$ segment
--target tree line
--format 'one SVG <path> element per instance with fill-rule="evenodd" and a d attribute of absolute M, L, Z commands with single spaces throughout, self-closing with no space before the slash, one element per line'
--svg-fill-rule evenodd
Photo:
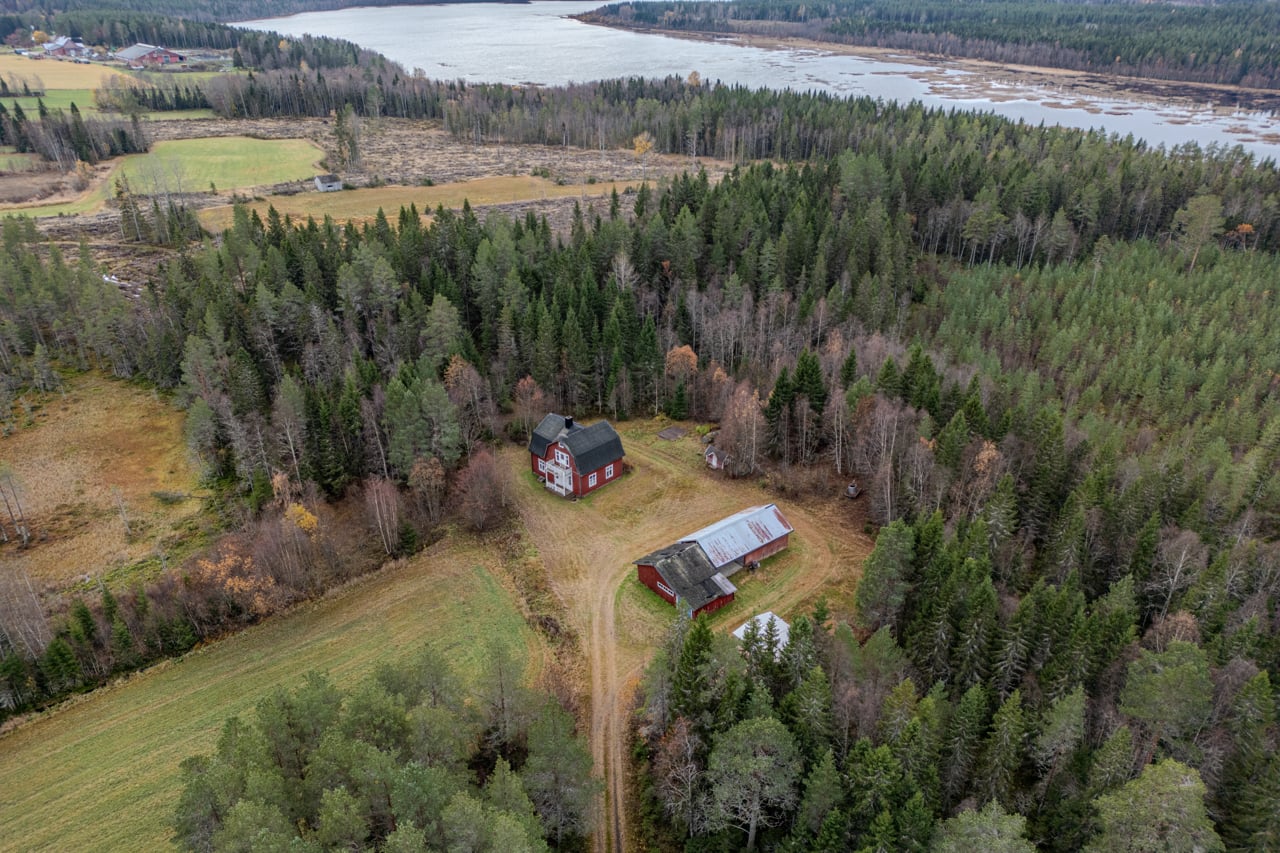
<path fill-rule="evenodd" d="M 18 153 L 36 153 L 65 171 L 71 171 L 80 163 L 92 165 L 102 160 L 126 154 L 144 152 L 149 150 L 150 142 L 136 114 L 130 119 L 83 115 L 75 103 L 70 103 L 68 111 L 47 108 L 42 99 L 37 99 L 37 117 L 29 117 L 17 101 L 12 101 L 12 111 L 0 103 L 0 144 L 11 146 Z"/>
<path fill-rule="evenodd" d="M 593 20 L 626 26 L 693 31 L 763 33 L 932 54 L 1166 80 L 1270 89 L 1280 81 L 1273 43 L 1280 21 L 1274 4 L 1252 0 L 1223 3 L 1169 3 L 1009 2 L 1002 0 L 957 4 L 927 0 L 888 3 L 883 0 L 847 0 L 824 4 L 735 0 L 728 2 L 670 2 L 609 5 L 586 16 Z"/>
<path fill-rule="evenodd" d="M 264 10 L 261 5 L 250 0 L 175 0 L 171 2 L 156 0 L 110 0 L 111 15 L 124 16 L 132 14 L 179 19 L 199 23 L 227 23 L 262 18 Z M 63 14 L 102 14 L 104 4 L 99 0 L 14 0 L 7 5 L 11 15 L 0 17 L 0 40 L 9 33 L 4 27 L 12 20 L 12 26 L 29 28 L 50 21 L 60 21 Z M 272 16 L 281 17 L 308 12 L 342 9 L 350 5 L 338 0 L 276 0 L 269 9 Z M 363 5 L 374 7 L 404 5 L 391 0 L 371 0 Z M 496 0 L 460 0 L 460 2 L 496 2 Z"/>
<path fill-rule="evenodd" d="M 550 696 L 524 686 L 524 661 L 498 641 L 491 641 L 487 663 L 471 689 L 439 654 L 425 648 L 400 665 L 380 664 L 372 675 L 347 692 L 336 688 L 324 674 L 312 672 L 292 692 L 279 689 L 258 701 L 250 719 L 229 718 L 212 754 L 188 757 L 182 764 L 183 789 L 173 819 L 176 840 L 186 851 L 375 849 L 387 851 L 488 851 L 508 853 L 583 849 L 598 783 L 591 774 L 591 756 L 575 732 L 573 717 Z"/>

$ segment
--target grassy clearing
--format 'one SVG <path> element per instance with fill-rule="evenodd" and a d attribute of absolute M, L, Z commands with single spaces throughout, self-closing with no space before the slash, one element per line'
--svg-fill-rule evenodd
<path fill-rule="evenodd" d="M 88 89 L 101 88 L 109 79 L 129 76 L 122 70 L 99 63 L 82 64 L 51 59 L 34 60 L 13 54 L 2 54 L 0 58 L 0 77 L 6 78 L 11 88 L 21 91 L 24 80 L 33 90 L 38 88 L 48 91 L 63 89 Z"/>
<path fill-rule="evenodd" d="M 198 498 L 171 500 L 168 495 L 190 495 L 197 487 L 197 474 L 186 457 L 182 414 L 164 400 L 139 387 L 98 374 L 86 374 L 68 379 L 64 393 L 44 395 L 13 434 L 0 438 L 0 458 L 11 465 L 25 492 L 25 508 L 39 542 L 20 555 L 11 544 L 0 550 L 0 561 L 22 559 L 35 581 L 60 588 L 85 575 L 109 574 L 123 584 L 136 579 L 121 570 L 131 566 L 141 575 L 158 568 L 158 551 L 181 552 L 192 537 L 200 506 Z M 132 534 L 127 536 L 117 501 L 117 493 L 124 504 Z"/>
<path fill-rule="evenodd" d="M 38 168 L 42 162 L 38 154 L 18 154 L 6 147 L 6 150 L 0 151 L 0 172 L 21 172 L 32 171 Z"/>
<path fill-rule="evenodd" d="M 244 76 L 251 72 L 247 69 L 233 69 L 218 71 L 155 71 L 145 70 L 131 73 L 139 79 L 148 84 L 163 88 L 169 88 L 174 85 L 189 87 L 205 83 L 213 79 L 234 74 Z"/>
<path fill-rule="evenodd" d="M 460 207 L 465 199 L 476 206 L 565 197 L 607 198 L 615 187 L 620 193 L 629 185 L 624 183 L 600 183 L 588 185 L 562 185 L 534 176 L 507 176 L 422 187 L 391 186 L 350 190 L 330 193 L 304 193 L 292 196 L 277 196 L 250 204 L 264 220 L 269 207 L 274 206 L 281 215 L 288 215 L 300 220 L 312 215 L 317 221 L 328 215 L 337 221 L 372 221 L 380 208 L 392 219 L 401 207 L 416 204 L 420 213 L 426 215 L 440 205 L 450 208 Z M 203 209 L 198 215 L 203 226 L 218 233 L 232 224 L 232 206 Z"/>
<path fill-rule="evenodd" d="M 212 182 L 220 190 L 242 189 L 313 177 L 323 152 L 312 143 L 302 139 L 264 140 L 243 137 L 219 137 L 158 142 L 148 154 L 127 157 L 120 168 L 136 191 L 150 192 L 167 186 L 173 192 L 206 192 Z"/>
<path fill-rule="evenodd" d="M 197 120 L 217 118 L 212 109 L 191 109 L 185 110 L 154 112 L 144 113 L 145 117 L 151 121 L 166 121 Z"/>
<path fill-rule="evenodd" d="M 443 651 L 466 678 L 474 679 L 484 663 L 485 645 L 479 638 L 495 637 L 536 647 L 537 639 L 526 626 L 513 599 L 496 578 L 497 556 L 463 537 L 321 600 L 107 689 L 0 738 L 0 850 L 144 850 L 168 848 L 168 820 L 178 796 L 178 764 L 189 755 L 211 750 L 225 718 L 248 711 L 259 698 L 277 688 L 293 688 L 310 669 L 327 671 L 338 685 L 350 685 L 371 672 L 378 662 L 401 660 L 425 643 Z"/>
<path fill-rule="evenodd" d="M 74 201 L 9 208 L 2 211 L 3 215 L 27 215 L 41 217 L 97 212 L 113 194 L 116 177 L 126 176 L 135 192 L 148 193 L 166 190 L 177 192 L 207 192 L 212 184 L 219 190 L 239 190 L 312 177 L 317 170 L 316 163 L 324 153 L 309 141 L 297 139 L 262 140 L 245 137 L 221 137 L 163 141 L 155 144 L 149 153 L 120 158 L 111 173 Z"/>
<path fill-rule="evenodd" d="M 51 89 L 42 97 L 27 97 L 5 98 L 6 107 L 12 112 L 14 103 L 19 104 L 29 118 L 38 118 L 38 102 L 42 101 L 48 110 L 60 109 L 69 113 L 72 102 L 82 114 L 97 113 L 92 90 L 88 89 Z"/>

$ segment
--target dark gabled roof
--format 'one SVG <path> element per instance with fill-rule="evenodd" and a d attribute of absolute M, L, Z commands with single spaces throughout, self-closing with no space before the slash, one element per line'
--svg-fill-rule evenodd
<path fill-rule="evenodd" d="M 563 440 L 574 458 L 579 472 L 585 474 L 596 470 L 612 462 L 616 462 L 625 455 L 620 438 L 612 426 L 605 420 L 584 428 L 572 432 Z"/>
<path fill-rule="evenodd" d="M 530 440 L 529 448 L 530 452 L 539 457 L 543 457 L 549 445 L 556 441 L 566 433 L 564 416 L 549 412 L 542 420 L 534 430 Z M 575 432 L 584 428 L 575 423 L 567 432 Z"/>
<path fill-rule="evenodd" d="M 625 455 L 620 438 L 611 425 L 605 420 L 587 427 L 574 423 L 566 429 L 564 416 L 552 413 L 545 416 L 533 432 L 529 446 L 530 453 L 542 458 L 551 444 L 562 440 L 574 459 L 578 471 L 585 474 L 597 470 L 607 464 L 619 460 Z"/>
<path fill-rule="evenodd" d="M 654 552 L 634 562 L 638 565 L 653 565 L 666 584 L 695 611 L 722 596 L 736 592 L 736 588 L 710 562 L 699 545 L 693 542 L 680 542 Z"/>

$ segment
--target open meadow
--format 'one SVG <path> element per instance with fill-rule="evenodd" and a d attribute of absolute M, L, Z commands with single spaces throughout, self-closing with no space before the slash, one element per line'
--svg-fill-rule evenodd
<path fill-rule="evenodd" d="M 189 550 L 193 537 L 198 538 L 200 501 L 192 496 L 199 478 L 185 451 L 182 414 L 164 399 L 132 384 L 90 372 L 67 379 L 63 390 L 22 404 L 14 433 L 0 437 L 0 456 L 13 470 L 36 543 L 20 554 L 13 543 L 0 548 L 0 562 L 21 560 L 38 586 L 62 589 L 90 578 L 126 582 L 145 580 L 161 570 L 163 560 Z"/>
<path fill-rule="evenodd" d="M 324 154 L 314 143 L 300 139 L 256 139 L 245 137 L 218 137 L 158 141 L 148 153 L 125 156 L 104 164 L 92 187 L 73 200 L 54 203 L 0 206 L 0 215 L 17 214 L 40 217 L 92 213 L 101 209 L 114 192 L 116 178 L 126 177 L 135 192 L 148 194 L 208 192 L 212 186 L 221 191 L 243 190 L 313 177 Z"/>
<path fill-rule="evenodd" d="M 426 643 L 442 652 L 464 679 L 474 681 L 483 668 L 489 637 L 527 646 L 535 669 L 541 655 L 538 637 L 526 627 L 514 595 L 505 587 L 500 559 L 493 549 L 460 535 L 295 610 L 90 694 L 0 738 L 0 851 L 149 850 L 169 848 L 169 820 L 180 792 L 179 764 L 187 756 L 212 750 L 226 717 L 248 712 L 259 698 L 279 688 L 295 689 L 309 670 L 326 671 L 338 686 L 350 686 L 372 672 L 378 663 L 402 661 Z"/>
<path fill-rule="evenodd" d="M 6 80 L 11 90 L 21 92 L 24 80 L 31 90 L 86 90 L 103 87 L 109 81 L 116 78 L 128 79 L 130 75 L 121 68 L 100 63 L 80 64 L 69 61 L 50 59 L 33 60 L 29 57 L 6 53 L 0 55 L 0 76 Z"/>

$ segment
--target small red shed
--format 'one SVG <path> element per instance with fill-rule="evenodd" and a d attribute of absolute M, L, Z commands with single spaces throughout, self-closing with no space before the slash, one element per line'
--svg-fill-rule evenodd
<path fill-rule="evenodd" d="M 581 497 L 621 476 L 624 453 L 620 437 L 607 420 L 585 427 L 576 423 L 572 417 L 552 413 L 545 416 L 535 429 L 529 443 L 532 471 L 549 489 L 563 496 Z"/>

